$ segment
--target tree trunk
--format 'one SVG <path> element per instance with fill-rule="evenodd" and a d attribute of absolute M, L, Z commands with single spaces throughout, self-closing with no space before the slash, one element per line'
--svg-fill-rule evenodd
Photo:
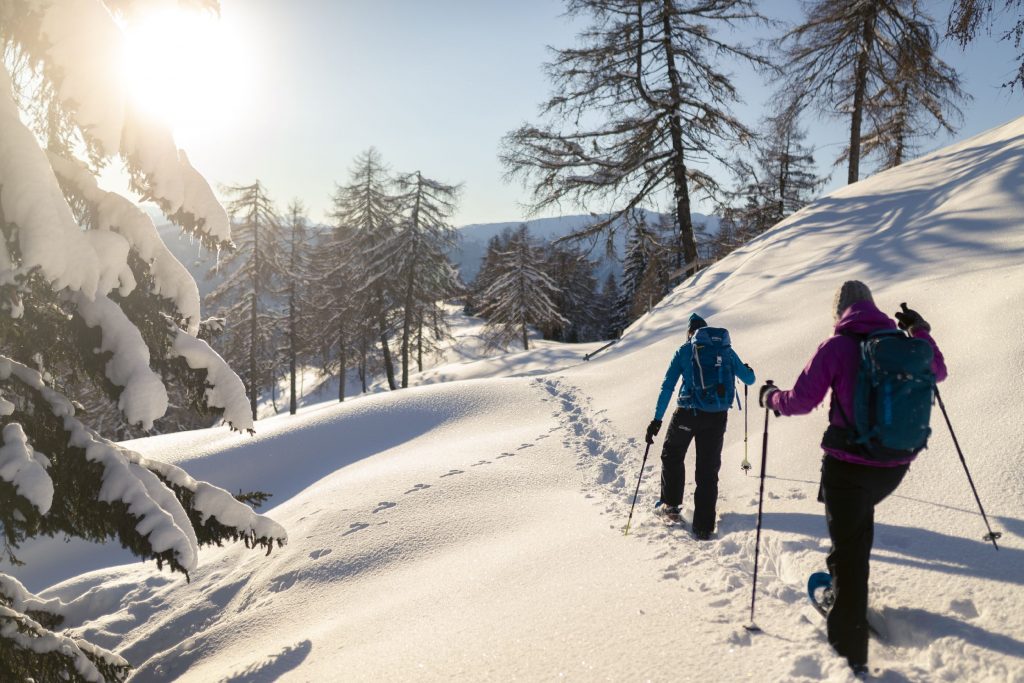
<path fill-rule="evenodd" d="M 680 239 L 684 260 L 689 267 L 684 275 L 690 275 L 696 270 L 697 254 L 696 244 L 693 231 L 682 130 L 682 122 L 679 115 L 682 85 L 675 61 L 675 51 L 672 42 L 671 16 L 674 9 L 674 0 L 663 0 L 663 34 L 662 43 L 670 84 L 669 95 L 672 109 L 668 112 L 669 120 L 669 129 L 673 152 L 671 159 L 674 189 L 674 196 Z"/>
<path fill-rule="evenodd" d="M 297 411 L 297 385 L 296 358 L 297 354 L 296 350 L 297 342 L 296 335 L 295 292 L 294 280 L 292 281 L 289 299 L 289 346 L 290 397 L 289 408 L 290 414 L 294 415 Z"/>
<path fill-rule="evenodd" d="M 386 324 L 385 315 L 382 310 L 379 316 L 380 341 L 381 345 L 386 375 L 390 391 L 398 388 L 396 384 L 394 367 L 386 331 Z"/>
<path fill-rule="evenodd" d="M 366 393 L 368 389 L 367 380 L 367 344 L 365 338 L 361 341 L 359 374 L 361 382 L 362 393 Z"/>
<path fill-rule="evenodd" d="M 856 183 L 859 179 L 860 146 L 861 140 L 861 129 L 867 80 L 868 61 L 875 37 L 875 23 L 876 15 L 872 9 L 870 14 L 864 18 L 862 35 L 863 43 L 861 52 L 858 56 L 855 72 L 855 86 L 850 136 L 849 155 L 848 184 Z"/>
<path fill-rule="evenodd" d="M 413 268 L 410 268 L 407 284 L 403 322 L 401 349 L 402 374 L 401 383 L 402 388 L 407 388 L 409 379 L 410 335 L 411 331 L 414 302 L 414 292 L 413 285 L 414 279 L 413 272 Z"/>
<path fill-rule="evenodd" d="M 258 382 L 256 366 L 257 310 L 256 306 L 257 297 L 254 291 L 252 294 L 250 330 L 249 366 L 250 402 L 251 414 L 254 421 L 257 419 L 257 390 Z"/>
<path fill-rule="evenodd" d="M 339 402 L 343 402 L 345 398 L 346 387 L 347 369 L 346 345 L 345 341 L 344 328 L 345 324 L 343 315 L 339 319 L 338 341 L 339 345 L 339 389 L 338 398 Z"/>
<path fill-rule="evenodd" d="M 417 349 L 417 363 L 419 372 L 423 372 L 423 324 L 422 315 L 418 319 Z"/>
<path fill-rule="evenodd" d="M 526 322 L 523 322 L 522 327 L 522 339 L 524 346 L 524 350 L 528 350 L 528 335 L 527 326 Z"/>

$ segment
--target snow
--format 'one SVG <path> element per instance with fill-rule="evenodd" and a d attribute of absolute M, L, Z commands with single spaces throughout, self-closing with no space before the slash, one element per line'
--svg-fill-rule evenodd
<path fill-rule="evenodd" d="M 143 429 L 151 429 L 154 421 L 164 415 L 168 406 L 167 393 L 159 375 L 150 368 L 150 353 L 140 331 L 124 313 L 118 305 L 104 296 L 97 296 L 93 302 L 78 293 L 74 299 L 78 311 L 87 326 L 101 328 L 102 342 L 96 353 L 111 352 L 111 357 L 105 368 L 105 374 L 112 383 L 123 388 L 118 400 L 118 406 L 129 423 L 141 425 Z"/>
<path fill-rule="evenodd" d="M 96 207 L 95 230 L 86 234 L 101 236 L 108 230 L 113 230 L 123 237 L 138 254 L 141 259 L 149 264 L 154 283 L 154 292 L 171 300 L 183 318 L 187 331 L 194 336 L 198 331 L 200 316 L 200 300 L 198 286 L 187 269 L 182 265 L 165 244 L 151 217 L 128 199 L 118 194 L 100 189 L 93 175 L 80 162 L 72 161 L 50 152 L 48 156 L 54 171 L 64 180 L 72 185 L 77 192 Z M 173 229 L 180 237 L 180 229 Z"/>
<path fill-rule="evenodd" d="M 622 534 L 644 452 L 641 436 L 654 411 L 660 380 L 694 310 L 730 332 L 737 352 L 764 378 L 787 388 L 831 326 L 831 297 L 844 279 L 864 279 L 886 312 L 905 301 L 929 321 L 951 372 L 941 391 L 986 511 L 1002 538 L 998 553 L 980 539 L 985 530 L 948 432 L 936 414 L 931 442 L 896 493 L 878 507 L 870 595 L 892 638 L 870 646 L 879 681 L 1024 681 L 1024 418 L 1017 381 L 1024 373 L 1023 236 L 1024 118 L 824 197 L 752 243 L 690 279 L 593 360 L 542 375 L 512 376 L 551 349 L 475 361 L 507 375 L 431 384 L 261 420 L 254 438 L 215 429 L 154 437 L 126 444 L 141 457 L 163 459 L 227 490 L 268 490 L 273 496 L 268 514 L 288 529 L 290 543 L 266 558 L 238 545 L 203 549 L 189 583 L 147 565 L 100 566 L 80 545 L 36 543 L 21 554 L 29 564 L 12 572 L 34 591 L 45 580 L 67 578 L 41 595 L 75 605 L 74 632 L 114 650 L 138 667 L 135 680 L 714 680 L 852 680 L 846 665 L 826 644 L 820 617 L 805 603 L 807 574 L 822 569 L 828 545 L 822 507 L 816 500 L 824 409 L 800 418 L 770 418 L 756 619 L 762 634 L 742 629 L 749 618 L 763 412 L 749 415 L 751 476 L 741 472 L 745 414 L 732 412 L 723 454 L 717 539 L 703 544 L 652 515 L 660 471 L 657 447 L 648 456 L 630 536 Z M 688 486 L 683 513 L 692 514 L 692 486 Z"/>
<path fill-rule="evenodd" d="M 223 359 L 207 343 L 179 330 L 172 345 L 171 352 L 184 359 L 191 369 L 205 369 L 208 373 L 206 381 L 208 386 L 205 393 L 206 401 L 209 406 L 223 408 L 223 420 L 235 429 L 241 431 L 252 430 L 253 426 L 252 416 L 244 385 L 239 377 L 234 373 Z"/>
<path fill-rule="evenodd" d="M 53 497 L 53 485 L 46 472 L 48 462 L 46 458 L 32 449 L 21 425 L 17 423 L 9 423 L 3 427 L 0 439 L 3 444 L 0 448 L 0 478 L 14 485 L 18 495 L 27 500 L 42 514 L 48 512 L 51 506 Z"/>
<path fill-rule="evenodd" d="M 5 220 L 19 227 L 18 242 L 22 260 L 20 271 L 28 273 L 37 267 L 56 289 L 67 287 L 81 291 L 89 297 L 94 296 L 98 283 L 98 266 L 96 254 L 75 221 L 46 158 L 31 131 L 21 122 L 17 107 L 12 99 L 10 79 L 5 69 L 0 65 L 0 200 Z"/>

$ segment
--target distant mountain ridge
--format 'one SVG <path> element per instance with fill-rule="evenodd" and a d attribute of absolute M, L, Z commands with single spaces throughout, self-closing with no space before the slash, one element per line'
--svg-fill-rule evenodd
<path fill-rule="evenodd" d="M 489 240 L 506 229 L 513 229 L 525 223 L 533 236 L 543 241 L 551 241 L 579 230 L 607 216 L 583 214 L 528 220 L 471 224 L 458 228 L 459 241 L 457 247 L 449 255 L 465 282 L 470 282 L 476 277 Z M 616 257 L 610 258 L 606 255 L 603 238 L 585 241 L 581 246 L 588 248 L 592 246 L 591 258 L 599 262 L 598 277 L 603 280 L 610 272 L 621 278 L 622 270 L 621 260 L 624 253 L 627 230 L 617 229 L 613 243 Z M 695 228 L 702 225 L 710 233 L 717 232 L 720 221 L 718 217 L 692 212 L 691 219 Z M 650 225 L 656 225 L 664 215 L 641 209 Z"/>

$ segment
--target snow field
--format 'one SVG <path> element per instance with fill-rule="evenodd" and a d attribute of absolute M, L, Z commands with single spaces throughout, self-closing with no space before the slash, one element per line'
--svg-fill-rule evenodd
<path fill-rule="evenodd" d="M 648 457 L 630 536 L 622 534 L 643 456 L 642 438 L 666 365 L 685 335 L 684 320 L 694 310 L 731 332 L 736 352 L 758 373 L 758 384 L 769 377 L 787 388 L 832 326 L 832 296 L 844 279 L 864 279 L 882 310 L 893 312 L 903 300 L 929 320 L 951 373 L 940 388 L 986 510 L 1003 537 L 998 553 L 979 539 L 986 532 L 939 411 L 935 410 L 932 440 L 897 492 L 877 508 L 871 586 L 872 606 L 882 614 L 891 640 L 870 645 L 878 681 L 1024 681 L 1024 413 L 1019 398 L 1024 320 L 1024 236 L 1018 222 L 1024 210 L 1024 123 L 1022 119 L 825 197 L 682 286 L 596 359 L 549 375 L 435 384 L 267 419 L 252 439 L 213 429 L 132 442 L 147 457 L 166 459 L 230 490 L 261 488 L 275 493 L 268 515 L 289 531 L 289 545 L 265 557 L 237 545 L 203 550 L 191 584 L 139 564 L 80 575 L 44 593 L 74 602 L 81 632 L 138 665 L 136 681 L 474 680 L 851 681 L 849 669 L 827 646 L 821 620 L 804 598 L 806 576 L 823 568 L 828 543 L 822 507 L 816 500 L 824 408 L 798 418 L 770 419 L 756 620 L 763 633 L 747 633 L 764 411 L 750 410 L 748 449 L 753 472 L 742 473 L 744 412 L 730 412 L 720 480 L 718 539 L 704 544 L 655 518 L 661 438 Z M 47 546 L 28 566 L 80 566 L 81 558 Z M 692 451 L 684 507 L 692 515 Z"/>

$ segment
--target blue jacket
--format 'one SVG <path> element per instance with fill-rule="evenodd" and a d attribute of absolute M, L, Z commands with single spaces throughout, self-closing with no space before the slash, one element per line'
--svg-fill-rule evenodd
<path fill-rule="evenodd" d="M 675 353 L 663 380 L 656 408 L 655 419 L 662 420 L 667 409 L 673 392 L 681 375 L 683 380 L 678 397 L 678 406 L 682 408 L 694 408 L 692 397 L 693 377 L 693 368 L 692 359 L 693 351 L 691 342 L 687 341 Z M 755 381 L 755 373 L 743 363 L 736 353 L 730 347 L 725 350 L 726 362 L 731 363 L 735 376 L 747 385 L 752 385 Z"/>

